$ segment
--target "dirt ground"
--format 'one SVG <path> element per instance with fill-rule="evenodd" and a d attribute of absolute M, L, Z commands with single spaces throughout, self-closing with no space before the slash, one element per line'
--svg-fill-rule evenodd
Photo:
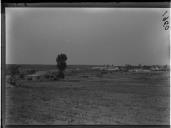
<path fill-rule="evenodd" d="M 21 87 L 14 87 L 10 85 L 6 84 L 6 124 L 28 125 L 32 124 L 33 125 L 48 125 L 83 124 L 99 124 L 126 125 L 169 125 L 170 118 L 169 117 L 170 113 L 169 112 L 169 89 L 169 73 L 121 73 L 117 72 L 115 73 L 109 73 L 102 75 L 97 75 L 91 76 L 88 74 L 83 76 L 76 74 L 71 76 L 67 75 L 65 80 L 57 81 L 23 81 Z"/>

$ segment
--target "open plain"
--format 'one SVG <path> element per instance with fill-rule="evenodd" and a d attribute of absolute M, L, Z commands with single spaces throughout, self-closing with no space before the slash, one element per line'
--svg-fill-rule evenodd
<path fill-rule="evenodd" d="M 21 86 L 16 87 L 6 83 L 6 124 L 11 125 L 38 125 L 55 125 L 78 124 L 91 124 L 129 125 L 169 125 L 169 101 L 170 96 L 169 93 L 170 89 L 169 82 L 169 72 L 150 72 L 146 73 L 118 72 L 103 72 L 96 70 L 92 70 L 90 66 L 84 66 L 80 67 L 74 66 L 76 67 L 69 68 L 65 71 L 66 76 L 64 80 L 51 81 L 43 80 L 40 81 L 36 80 L 20 80 Z M 48 68 L 40 69 L 46 71 L 56 69 L 53 67 L 52 69 Z"/>

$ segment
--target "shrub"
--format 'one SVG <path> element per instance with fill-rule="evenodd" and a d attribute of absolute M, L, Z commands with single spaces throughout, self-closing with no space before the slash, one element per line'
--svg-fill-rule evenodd
<path fill-rule="evenodd" d="M 47 72 L 44 76 L 45 79 L 52 80 L 58 80 L 58 72 Z"/>
<path fill-rule="evenodd" d="M 32 78 L 30 77 L 28 77 L 27 80 L 32 80 Z"/>
<path fill-rule="evenodd" d="M 10 76 L 7 82 L 12 85 L 17 86 L 17 81 L 19 77 L 18 78 L 19 74 L 19 70 L 20 66 L 16 65 L 15 65 L 11 67 L 10 70 Z"/>

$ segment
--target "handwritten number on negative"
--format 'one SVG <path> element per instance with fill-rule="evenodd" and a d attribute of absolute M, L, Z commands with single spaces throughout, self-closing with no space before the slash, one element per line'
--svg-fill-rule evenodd
<path fill-rule="evenodd" d="M 166 17 L 165 14 L 166 16 L 167 12 L 166 10 L 165 13 L 162 15 L 163 17 L 162 21 L 164 22 L 163 25 L 164 29 L 167 30 L 169 29 L 169 21 L 168 20 L 169 16 Z M 165 16 L 165 17 L 164 18 L 164 16 Z"/>

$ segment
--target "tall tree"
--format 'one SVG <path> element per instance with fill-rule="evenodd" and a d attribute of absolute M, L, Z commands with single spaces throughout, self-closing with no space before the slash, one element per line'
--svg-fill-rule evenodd
<path fill-rule="evenodd" d="M 64 78 L 65 77 L 64 74 L 64 70 L 66 69 L 67 65 L 66 63 L 67 57 L 65 54 L 62 53 L 58 55 L 56 59 L 58 70 L 59 68 L 59 72 L 58 77 L 60 78 Z"/>

